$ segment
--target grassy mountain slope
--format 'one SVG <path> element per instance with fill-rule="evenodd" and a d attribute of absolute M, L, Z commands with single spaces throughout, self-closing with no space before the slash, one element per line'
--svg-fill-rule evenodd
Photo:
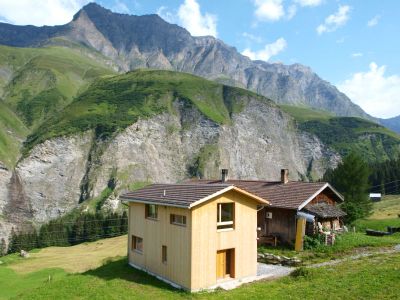
<path fill-rule="evenodd" d="M 391 158 L 399 157 L 400 149 L 400 136 L 394 132 L 382 126 L 364 119 L 351 117 L 336 117 L 328 112 L 313 109 L 304 107 L 286 106 L 282 105 L 281 108 L 292 116 L 297 120 L 300 129 L 315 134 L 325 143 L 331 146 L 338 151 L 341 155 L 345 155 L 353 150 L 359 152 L 367 161 L 382 161 Z"/>
<path fill-rule="evenodd" d="M 0 75 L 0 91 L 5 102 L 19 114 L 28 127 L 34 127 L 38 125 L 48 117 L 61 110 L 72 101 L 73 97 L 81 90 L 85 88 L 93 79 L 113 72 L 109 69 L 88 56 L 82 55 L 82 52 L 75 49 L 59 47 L 37 48 L 16 48 L 0 46 L 0 70 L 3 70 L 3 76 Z"/>
<path fill-rule="evenodd" d="M 86 89 L 89 84 L 98 77 L 115 73 L 105 65 L 101 55 L 78 45 L 68 45 L 68 47 L 24 48 L 19 48 L 0 46 L 0 160 L 8 167 L 12 167 L 18 158 L 21 144 L 29 133 L 48 118 L 57 114 L 69 104 L 77 94 Z"/>
<path fill-rule="evenodd" d="M 18 157 L 19 150 L 22 140 L 27 136 L 28 130 L 26 127 L 14 112 L 4 103 L 0 101 L 0 161 L 4 163 L 8 168 L 14 165 Z"/>
<path fill-rule="evenodd" d="M 194 105 L 208 118 L 220 124 L 228 124 L 230 120 L 230 114 L 240 110 L 242 106 L 241 101 L 247 97 L 235 97 L 245 95 L 267 100 L 255 94 L 238 88 L 228 87 L 193 75 L 168 71 L 144 70 L 137 70 L 126 74 L 103 78 L 95 82 L 63 111 L 58 115 L 48 120 L 29 137 L 26 145 L 28 150 L 34 145 L 52 137 L 77 133 L 95 128 L 97 136 L 104 138 L 111 135 L 118 130 L 123 129 L 135 122 L 141 117 L 149 117 L 164 112 L 174 113 L 173 103 L 176 98 L 185 102 L 187 106 Z"/>

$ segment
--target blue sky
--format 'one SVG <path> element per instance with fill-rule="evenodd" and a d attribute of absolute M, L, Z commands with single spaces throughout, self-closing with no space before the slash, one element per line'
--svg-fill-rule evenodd
<path fill-rule="evenodd" d="M 214 35 L 251 58 L 288 64 L 299 63 L 309 66 L 324 79 L 336 85 L 369 113 L 375 116 L 390 117 L 400 114 L 400 38 L 400 0 L 351 0 L 347 1 L 325 0 L 174 0 L 167 1 L 151 0 L 95 0 L 100 4 L 115 11 L 137 15 L 157 13 L 170 22 L 178 24 L 186 28 L 194 35 Z M 49 25 L 67 23 L 77 9 L 88 2 L 87 0 L 0 0 L 0 19 L 17 24 Z"/>

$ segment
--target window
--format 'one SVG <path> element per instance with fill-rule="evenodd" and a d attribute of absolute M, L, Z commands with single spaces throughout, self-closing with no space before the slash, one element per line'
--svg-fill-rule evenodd
<path fill-rule="evenodd" d="M 170 223 L 175 225 L 186 226 L 186 216 L 181 215 L 171 214 L 170 217 Z"/>
<path fill-rule="evenodd" d="M 163 244 L 162 249 L 162 263 L 167 263 L 167 246 L 164 246 Z"/>
<path fill-rule="evenodd" d="M 143 239 L 139 237 L 132 235 L 132 250 L 137 252 L 142 253 L 143 251 Z"/>
<path fill-rule="evenodd" d="M 219 230 L 228 229 L 232 229 L 234 225 L 234 203 L 218 203 L 217 206 L 217 229 Z"/>
<path fill-rule="evenodd" d="M 146 204 L 145 211 L 146 209 L 146 218 L 153 219 L 157 219 L 158 215 L 158 206 L 153 204 Z"/>

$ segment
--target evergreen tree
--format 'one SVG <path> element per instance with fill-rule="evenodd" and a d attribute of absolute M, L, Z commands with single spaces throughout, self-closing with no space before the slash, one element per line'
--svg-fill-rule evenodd
<path fill-rule="evenodd" d="M 7 250 L 6 245 L 4 238 L 2 238 L 0 242 L 0 257 L 5 255 L 7 254 Z"/>
<path fill-rule="evenodd" d="M 341 207 L 347 214 L 346 221 L 350 223 L 360 218 L 368 217 L 372 211 L 372 202 L 370 201 L 368 193 L 369 189 L 369 183 L 368 179 L 370 175 L 370 169 L 360 156 L 354 152 L 353 152 L 344 158 L 342 163 L 334 170 L 325 174 L 324 180 L 328 181 L 344 195 L 345 200 Z"/>

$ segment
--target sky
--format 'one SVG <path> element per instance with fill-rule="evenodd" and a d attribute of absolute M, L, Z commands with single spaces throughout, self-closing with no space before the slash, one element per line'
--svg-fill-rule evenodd
<path fill-rule="evenodd" d="M 222 40 L 250 58 L 287 64 L 299 63 L 309 66 L 322 78 L 335 85 L 368 113 L 374 116 L 386 118 L 400 115 L 400 1 L 396 0 L 226 0 L 96 0 L 97 3 L 116 12 L 139 15 L 156 13 L 169 22 L 177 24 L 185 28 L 194 36 L 211 35 Z M 0 0 L 0 21 L 21 25 L 32 24 L 37 26 L 63 24 L 70 21 L 74 13 L 90 1 L 86 0 Z"/>

